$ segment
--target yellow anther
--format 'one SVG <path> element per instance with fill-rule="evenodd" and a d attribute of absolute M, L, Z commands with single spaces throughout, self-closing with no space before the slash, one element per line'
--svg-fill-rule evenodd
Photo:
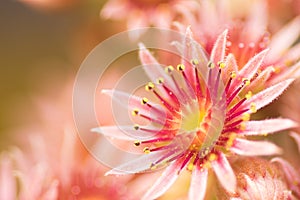
<path fill-rule="evenodd" d="M 152 82 L 150 82 L 145 86 L 145 90 L 148 91 L 152 90 L 155 86 L 154 85 Z"/>
<path fill-rule="evenodd" d="M 230 74 L 231 79 L 232 78 L 235 78 L 236 76 L 236 72 L 234 71 L 233 70 Z"/>
<path fill-rule="evenodd" d="M 180 71 L 184 71 L 185 70 L 185 66 L 183 64 L 179 64 L 178 66 L 177 64 L 177 70 Z"/>
<path fill-rule="evenodd" d="M 157 167 L 158 166 L 153 163 L 150 164 L 150 169 L 153 170 L 157 168 Z"/>
<path fill-rule="evenodd" d="M 145 154 L 149 154 L 151 152 L 149 148 L 150 147 L 145 147 L 143 150 L 143 151 Z"/>
<path fill-rule="evenodd" d="M 138 146 L 142 143 L 138 140 L 136 140 L 135 142 L 134 140 L 134 145 L 137 146 Z"/>
<path fill-rule="evenodd" d="M 276 73 L 280 73 L 281 70 L 280 67 L 274 67 L 274 72 Z"/>
<path fill-rule="evenodd" d="M 245 121 L 249 121 L 250 119 L 250 114 L 248 113 L 244 113 L 242 116 L 242 120 Z"/>
<path fill-rule="evenodd" d="M 250 85 L 250 80 L 246 78 L 244 78 L 242 79 L 244 86 L 246 86 Z"/>
<path fill-rule="evenodd" d="M 242 131 L 246 129 L 246 124 L 245 123 L 241 123 L 240 126 L 240 130 L 242 130 Z"/>
<path fill-rule="evenodd" d="M 191 62 L 193 65 L 198 65 L 199 63 L 198 59 L 192 59 Z"/>
<path fill-rule="evenodd" d="M 213 153 L 210 154 L 208 159 L 210 160 L 208 161 L 213 161 L 217 159 L 217 155 Z"/>
<path fill-rule="evenodd" d="M 236 138 L 236 134 L 235 133 L 231 133 L 228 138 L 226 145 L 226 148 L 229 149 L 233 144 L 234 139 Z"/>
<path fill-rule="evenodd" d="M 164 81 L 165 80 L 161 77 L 156 80 L 157 84 L 162 84 Z"/>
<path fill-rule="evenodd" d="M 208 64 L 208 68 L 213 69 L 215 66 L 216 65 L 212 62 L 209 62 Z"/>
<path fill-rule="evenodd" d="M 136 130 L 139 130 L 139 125 L 136 124 L 132 127 Z"/>
<path fill-rule="evenodd" d="M 245 97 L 248 101 L 252 96 L 252 92 L 250 91 L 248 91 L 248 92 L 245 96 Z"/>
<path fill-rule="evenodd" d="M 218 63 L 219 68 L 222 69 L 226 67 L 226 64 L 224 62 L 220 61 Z"/>
<path fill-rule="evenodd" d="M 147 104 L 149 100 L 148 99 L 144 97 L 143 99 L 142 97 L 141 104 L 143 105 Z"/>
<path fill-rule="evenodd" d="M 170 65 L 171 66 L 167 66 L 165 69 L 165 72 L 169 74 L 173 72 L 174 68 L 174 67 Z"/>
<path fill-rule="evenodd" d="M 192 171 L 194 168 L 195 167 L 193 163 L 190 162 L 187 167 L 187 170 Z"/>
<path fill-rule="evenodd" d="M 139 110 L 136 108 L 134 109 L 133 109 L 131 113 L 133 116 L 137 116 L 139 114 Z"/>
<path fill-rule="evenodd" d="M 203 168 L 209 169 L 210 167 L 211 169 L 211 163 L 210 162 L 206 162 L 203 164 Z"/>
<path fill-rule="evenodd" d="M 257 111 L 256 105 L 253 101 L 250 105 L 250 110 L 252 113 L 256 113 Z"/>

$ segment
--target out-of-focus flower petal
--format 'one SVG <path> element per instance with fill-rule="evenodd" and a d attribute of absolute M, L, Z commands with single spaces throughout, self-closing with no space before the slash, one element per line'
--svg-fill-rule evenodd
<path fill-rule="evenodd" d="M 131 126 L 122 127 L 114 126 L 103 126 L 105 127 L 100 127 L 91 129 L 92 132 L 96 132 L 101 134 L 105 136 L 117 139 L 124 140 L 132 141 L 135 139 L 125 134 L 128 133 L 130 131 L 134 132 L 133 127 Z M 126 131 L 126 133 L 123 132 Z"/>
<path fill-rule="evenodd" d="M 300 135 L 299 134 L 295 132 L 291 132 L 290 135 L 290 136 L 294 138 L 298 147 L 299 152 L 300 154 Z"/>
<path fill-rule="evenodd" d="M 251 141 L 243 139 L 237 138 L 236 138 L 232 147 L 231 146 L 231 151 L 235 152 L 236 154 L 248 156 L 260 156 L 269 155 L 280 154 L 282 151 L 279 147 L 272 143 L 265 141 Z"/>
<path fill-rule="evenodd" d="M 208 170 L 204 168 L 202 169 L 196 169 L 198 168 L 194 169 L 192 174 L 191 183 L 189 191 L 189 200 L 199 200 L 204 199 L 206 191 L 208 175 Z"/>
<path fill-rule="evenodd" d="M 236 189 L 236 177 L 227 159 L 223 153 L 220 153 L 218 156 L 217 160 L 216 160 L 211 163 L 215 173 L 222 186 L 229 192 L 232 193 L 234 193 Z"/>
<path fill-rule="evenodd" d="M 269 47 L 271 49 L 266 59 L 266 60 L 270 61 L 278 59 L 278 57 L 282 56 L 283 53 L 298 39 L 300 32 L 300 17 L 297 17 L 289 23 L 283 28 L 273 36 Z"/>
<path fill-rule="evenodd" d="M 292 190 L 296 192 L 295 193 L 299 196 L 300 196 L 300 189 L 299 185 L 300 181 L 299 171 L 298 171 L 291 166 L 287 161 L 281 158 L 277 157 L 270 160 L 273 162 L 278 162 L 282 167 L 284 171 L 286 177 L 289 182 L 291 191 Z"/>
<path fill-rule="evenodd" d="M 7 155 L 3 154 L 2 156 L 1 154 L 0 167 L 0 199 L 7 200 L 12 200 L 16 199 L 16 191 L 17 193 L 16 186 L 16 182 L 13 174 L 12 165 L 10 160 Z"/>
<path fill-rule="evenodd" d="M 287 129 L 294 128 L 298 126 L 298 124 L 292 120 L 288 119 L 279 118 L 275 119 L 270 119 L 258 121 L 249 121 L 245 122 L 245 127 L 247 128 L 243 132 L 244 135 L 263 135 Z"/>
<path fill-rule="evenodd" d="M 178 177 L 181 166 L 182 161 L 179 159 L 166 168 L 162 174 L 159 178 L 154 184 L 146 193 L 142 198 L 143 200 L 154 199 L 158 198 L 160 196 L 166 192 L 176 180 Z"/>
<path fill-rule="evenodd" d="M 117 0 L 110 0 L 112 1 L 108 1 L 103 8 L 100 13 L 101 17 L 103 17 L 105 19 L 110 19 L 108 18 L 114 19 L 118 19 L 116 20 L 123 19 L 127 12 L 127 5 L 124 1 L 122 2 L 121 2 Z"/>

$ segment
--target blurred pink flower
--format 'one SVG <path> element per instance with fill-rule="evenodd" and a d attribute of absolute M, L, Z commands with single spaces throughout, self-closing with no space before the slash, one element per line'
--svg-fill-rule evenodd
<path fill-rule="evenodd" d="M 72 116 L 72 84 L 68 84 L 65 88 L 60 86 L 61 92 L 57 93 L 57 87 L 54 91 L 54 97 L 47 89 L 47 94 L 37 99 L 36 102 L 39 116 L 34 124 L 24 128 L 19 131 L 22 135 L 17 138 L 21 144 L 19 148 L 14 148 L 10 153 L 13 159 L 14 167 L 11 166 L 7 159 L 3 159 L 1 163 L 3 166 L 1 170 L 9 188 L 6 192 L 16 196 L 19 200 L 40 199 L 45 199 L 49 200 L 62 199 L 66 200 L 81 199 L 115 200 L 128 199 L 127 187 L 126 184 L 132 177 L 126 177 L 117 180 L 112 177 L 105 177 L 104 173 L 107 169 L 91 156 L 85 148 L 77 135 Z M 11 181 L 12 175 L 11 170 L 14 171 L 15 177 Z M 12 181 L 19 184 L 12 186 Z M 4 196 L 9 194 L 2 193 Z"/>
<path fill-rule="evenodd" d="M 298 198 L 300 198 L 300 168 L 298 165 L 296 168 L 292 166 L 289 162 L 281 158 L 278 157 L 271 160 L 274 162 L 278 162 L 282 167 L 285 173 L 287 180 L 288 181 L 290 190 L 292 190 L 294 195 Z M 293 132 L 289 135 L 294 138 L 294 139 L 297 144 L 299 152 L 300 154 L 300 136 L 298 133 L 294 132 Z"/>
<path fill-rule="evenodd" d="M 109 0 L 103 8 L 101 12 L 101 16 L 106 19 L 122 20 L 125 19 L 127 20 L 127 27 L 129 30 L 134 29 L 146 27 L 153 25 L 160 28 L 170 28 L 173 22 L 178 16 L 182 12 L 192 12 L 196 10 L 197 6 L 196 2 L 193 0 L 188 1 L 184 0 Z M 135 32 L 130 35 L 132 39 L 136 39 L 141 32 Z"/>
<path fill-rule="evenodd" d="M 16 181 L 13 173 L 12 164 L 11 160 L 6 153 L 2 153 L 0 160 L 0 186 L 1 184 L 0 191 L 0 199 L 12 200 L 16 199 L 16 195 L 17 187 Z"/>
<path fill-rule="evenodd" d="M 257 75 L 263 77 L 259 85 L 270 86 L 287 78 L 300 77 L 300 43 L 295 44 L 300 35 L 300 17 L 296 17 L 274 34 L 268 33 L 268 16 L 267 5 L 265 1 L 256 1 L 251 3 L 247 9 L 248 13 L 243 16 L 234 16 L 229 8 L 232 7 L 235 1 L 206 1 L 200 1 L 200 8 L 197 14 L 193 15 L 186 11 L 186 23 L 176 23 L 179 30 L 183 33 L 187 25 L 190 26 L 195 35 L 195 39 L 205 48 L 208 53 L 212 53 L 214 42 L 218 36 L 224 29 L 228 29 L 228 39 L 226 45 L 228 53 L 234 54 L 239 70 L 247 63 L 249 59 L 257 54 L 264 49 L 269 48 L 270 50 L 260 68 Z M 237 9 L 244 9 L 238 7 Z"/>
<path fill-rule="evenodd" d="M 288 119 L 279 118 L 256 121 L 249 121 L 250 115 L 273 101 L 293 82 L 291 78 L 278 83 L 254 95 L 249 91 L 241 95 L 246 88 L 251 87 L 255 88 L 255 84 L 260 81 L 261 77 L 255 75 L 260 68 L 268 51 L 262 51 L 253 57 L 239 70 L 234 55 L 230 53 L 226 58 L 227 30 L 218 36 L 212 49 L 210 57 L 206 56 L 205 50 L 193 40 L 191 32 L 188 28 L 183 44 L 175 43 L 182 54 L 182 64 L 177 65 L 177 71 L 171 66 L 163 68 L 146 48 L 141 43 L 139 55 L 144 68 L 151 81 L 145 86 L 146 90 L 152 92 L 160 104 L 156 104 L 145 98 L 140 98 L 120 91 L 108 90 L 103 90 L 103 93 L 110 95 L 113 99 L 129 109 L 133 116 L 138 116 L 151 122 L 148 126 L 140 125 L 109 126 L 96 128 L 92 130 L 109 137 L 132 141 L 135 146 L 143 146 L 144 155 L 137 159 L 124 164 L 111 170 L 106 174 L 124 174 L 142 172 L 146 170 L 153 170 L 163 166 L 168 165 L 161 176 L 148 191 L 144 194 L 143 199 L 155 199 L 165 193 L 175 181 L 184 168 L 192 172 L 189 199 L 204 199 L 210 169 L 214 171 L 221 185 L 230 193 L 234 193 L 236 189 L 236 177 L 227 158 L 235 155 L 250 156 L 271 155 L 281 153 L 281 149 L 272 143 L 265 141 L 258 141 L 248 140 L 247 136 L 261 136 L 297 126 L 296 123 Z"/>
<path fill-rule="evenodd" d="M 269 162 L 269 161 L 254 157 L 253 158 L 241 159 L 234 163 L 233 166 L 237 176 L 237 190 L 236 194 L 232 195 L 228 194 L 224 194 L 218 195 L 222 197 L 226 196 L 226 198 L 220 198 L 222 199 L 241 200 L 245 199 L 258 200 L 266 200 L 281 199 L 283 200 L 292 199 L 292 195 L 290 190 L 289 190 L 282 170 L 274 164 Z"/>

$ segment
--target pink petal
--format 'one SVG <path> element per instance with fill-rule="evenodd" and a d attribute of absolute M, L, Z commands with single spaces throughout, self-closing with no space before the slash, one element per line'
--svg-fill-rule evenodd
<path fill-rule="evenodd" d="M 204 199 L 206 191 L 208 174 L 208 170 L 205 168 L 203 168 L 201 169 L 198 168 L 193 170 L 191 181 L 189 192 L 189 200 L 199 200 Z"/>
<path fill-rule="evenodd" d="M 228 77 L 230 77 L 230 73 L 233 72 L 237 72 L 238 70 L 237 62 L 234 56 L 234 54 L 230 53 L 226 58 L 225 65 L 226 63 L 226 67 L 223 69 L 223 73 L 221 74 L 224 82 L 228 80 Z"/>
<path fill-rule="evenodd" d="M 15 179 L 13 175 L 12 165 L 11 162 L 7 156 L 8 155 L 3 155 L 0 157 L 2 157 L 0 161 L 0 186 L 1 184 L 0 191 L 0 199 L 7 200 L 12 200 L 16 199 L 16 183 Z"/>
<path fill-rule="evenodd" d="M 105 127 L 100 127 L 91 129 L 92 133 L 93 132 L 99 133 L 105 136 L 121 140 L 125 140 L 132 141 L 135 139 L 127 134 L 131 134 L 128 132 L 137 132 L 135 131 L 134 131 L 133 126 L 124 126 L 120 127 L 116 126 L 103 126 Z"/>
<path fill-rule="evenodd" d="M 211 163 L 215 173 L 222 186 L 229 192 L 232 193 L 234 193 L 236 189 L 236 177 L 227 159 L 223 153 L 221 153 L 218 155 L 218 159 L 214 161 Z"/>
<path fill-rule="evenodd" d="M 225 53 L 226 49 L 226 45 L 228 30 L 225 30 L 217 39 L 213 47 L 211 54 L 211 58 L 210 58 L 212 62 L 216 64 L 221 61 L 224 61 Z"/>
<path fill-rule="evenodd" d="M 138 173 L 143 172 L 150 169 L 151 168 L 151 164 L 159 159 L 162 155 L 162 153 L 160 152 L 151 152 L 151 153 L 140 156 L 138 158 L 131 161 L 123 164 L 107 172 L 105 175 L 121 175 Z"/>
<path fill-rule="evenodd" d="M 284 171 L 286 177 L 289 183 L 290 187 L 291 190 L 296 191 L 294 192 L 300 196 L 300 187 L 296 184 L 294 183 L 300 183 L 300 177 L 299 172 L 297 172 L 286 160 L 277 157 L 272 159 L 271 162 L 278 162 L 282 167 Z"/>
<path fill-rule="evenodd" d="M 298 126 L 298 124 L 292 120 L 288 119 L 276 118 L 278 119 L 270 119 L 258 121 L 251 121 L 245 122 L 246 128 L 242 133 L 242 134 L 247 135 L 263 135 L 287 129 L 294 128 Z"/>
<path fill-rule="evenodd" d="M 250 9 L 250 11 L 248 19 L 246 21 L 245 27 L 243 32 L 241 38 L 246 38 L 248 42 L 257 42 L 260 37 L 265 33 L 265 30 L 267 26 L 267 18 L 268 16 L 266 2 L 262 1 L 255 1 L 253 8 Z"/>
<path fill-rule="evenodd" d="M 300 135 L 298 133 L 292 132 L 291 131 L 290 136 L 294 138 L 298 147 L 299 153 L 300 151 Z"/>
<path fill-rule="evenodd" d="M 129 36 L 129 37 L 132 41 L 136 41 L 145 31 L 143 28 L 147 27 L 149 24 L 149 22 L 147 18 L 146 17 L 145 13 L 144 13 L 140 10 L 132 10 L 130 14 L 131 15 L 128 15 L 127 27 L 130 31 L 128 32 Z"/>
<path fill-rule="evenodd" d="M 258 69 L 260 68 L 263 61 L 268 51 L 268 49 L 265 49 L 258 54 L 251 58 L 246 64 L 238 73 L 236 77 L 237 78 L 234 78 L 230 88 L 229 93 L 233 92 L 242 82 L 243 79 L 245 78 L 249 80 L 251 80 L 253 76 L 257 73 Z"/>
<path fill-rule="evenodd" d="M 273 36 L 270 45 L 270 49 L 271 49 L 267 57 L 267 61 L 273 61 L 281 57 L 284 52 L 297 40 L 300 34 L 300 17 L 297 17 L 289 23 Z"/>
<path fill-rule="evenodd" d="M 296 78 L 300 77 L 300 61 L 298 61 L 298 62 L 291 66 L 285 69 L 280 73 L 273 79 L 270 82 L 269 80 L 269 85 L 272 85 L 277 83 L 283 80 L 285 80 L 289 78 Z"/>
<path fill-rule="evenodd" d="M 158 62 L 153 56 L 146 48 L 142 43 L 139 43 L 139 49 L 140 47 L 139 56 L 140 59 L 144 69 L 150 79 L 155 84 L 158 78 L 162 78 L 164 79 L 164 83 L 176 94 L 177 97 L 178 92 L 176 89 L 176 87 L 169 75 L 165 72 L 165 70 Z"/>
<path fill-rule="evenodd" d="M 236 154 L 248 156 L 264 156 L 277 154 L 281 154 L 283 152 L 282 151 L 279 147 L 272 143 L 265 141 L 251 141 L 243 139 L 237 138 L 236 138 L 232 147 L 230 148 L 232 152 L 235 152 Z"/>
<path fill-rule="evenodd" d="M 243 104 L 242 108 L 249 108 L 251 103 L 255 103 L 256 107 L 257 110 L 269 104 L 283 93 L 283 91 L 295 80 L 293 79 L 288 79 L 284 81 L 283 81 L 264 90 L 256 94 Z"/>
<path fill-rule="evenodd" d="M 59 182 L 58 180 L 54 180 L 43 196 L 42 199 L 49 200 L 54 200 L 58 199 L 58 190 Z"/>
<path fill-rule="evenodd" d="M 181 167 L 181 160 L 177 160 L 165 169 L 161 176 L 159 178 L 154 184 L 146 193 L 142 198 L 144 200 L 156 199 L 157 198 L 164 194 L 172 185 L 175 182 L 179 175 L 179 171 Z"/>
<path fill-rule="evenodd" d="M 250 83 L 250 85 L 245 89 L 248 91 L 257 92 L 255 91 L 260 91 L 260 89 L 265 88 L 266 85 L 268 81 L 272 74 L 276 70 L 272 67 L 268 67 L 262 71 L 255 80 Z M 283 78 L 282 80 L 284 80 Z"/>
<path fill-rule="evenodd" d="M 126 16 L 127 12 L 127 4 L 119 0 L 111 0 L 106 3 L 101 11 L 100 15 L 105 19 L 122 19 Z"/>

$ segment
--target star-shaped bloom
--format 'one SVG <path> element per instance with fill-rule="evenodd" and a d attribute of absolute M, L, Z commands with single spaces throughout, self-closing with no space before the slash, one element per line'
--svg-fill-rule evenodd
<path fill-rule="evenodd" d="M 253 88 L 259 79 L 257 75 L 269 49 L 263 50 L 254 56 L 243 66 L 238 66 L 234 56 L 230 54 L 226 56 L 227 30 L 220 34 L 216 40 L 209 57 L 201 46 L 193 39 L 191 31 L 187 29 L 183 42 L 176 45 L 181 53 L 182 61 L 177 67 L 169 66 L 163 68 L 147 49 L 141 43 L 139 54 L 144 69 L 151 81 L 145 85 L 145 89 L 157 99 L 157 103 L 145 97 L 141 98 L 121 91 L 109 90 L 104 90 L 103 93 L 110 95 L 115 101 L 128 108 L 133 116 L 148 121 L 148 125 L 138 124 L 102 127 L 92 130 L 109 137 L 129 140 L 138 148 L 143 147 L 144 155 L 111 170 L 106 174 L 127 174 L 155 170 L 167 166 L 161 176 L 145 194 L 142 199 L 153 199 L 157 198 L 166 192 L 176 180 L 182 170 L 186 169 L 190 171 L 192 175 L 189 193 L 189 199 L 204 199 L 209 174 L 214 172 L 220 183 L 229 193 L 235 193 L 237 184 L 235 174 L 228 158 L 236 156 L 261 156 L 277 154 L 281 153 L 281 149 L 271 142 L 248 139 L 252 136 L 262 136 L 282 130 L 295 127 L 296 123 L 288 119 L 281 118 L 261 120 L 250 120 L 250 115 L 273 101 L 292 83 L 294 79 L 287 79 L 252 95 L 252 91 L 246 88 Z"/>
<path fill-rule="evenodd" d="M 257 84 L 256 88 L 268 87 L 285 79 L 299 77 L 300 75 L 300 44 L 298 41 L 300 34 L 300 17 L 296 17 L 275 33 L 268 32 L 268 6 L 265 1 L 257 1 L 249 5 L 247 14 L 240 16 L 233 15 L 230 9 L 234 6 L 232 1 L 204 1 L 200 1 L 200 7 L 199 11 L 196 15 L 192 15 L 188 12 L 185 13 L 186 23 L 176 23 L 179 30 L 184 33 L 186 26 L 191 26 L 193 32 L 196 40 L 205 48 L 208 53 L 212 53 L 214 42 L 220 33 L 226 28 L 228 29 L 228 39 L 226 44 L 228 52 L 233 54 L 239 67 L 243 67 L 248 61 L 252 57 L 268 47 L 270 50 L 266 55 L 264 60 L 258 73 L 260 80 Z"/>

